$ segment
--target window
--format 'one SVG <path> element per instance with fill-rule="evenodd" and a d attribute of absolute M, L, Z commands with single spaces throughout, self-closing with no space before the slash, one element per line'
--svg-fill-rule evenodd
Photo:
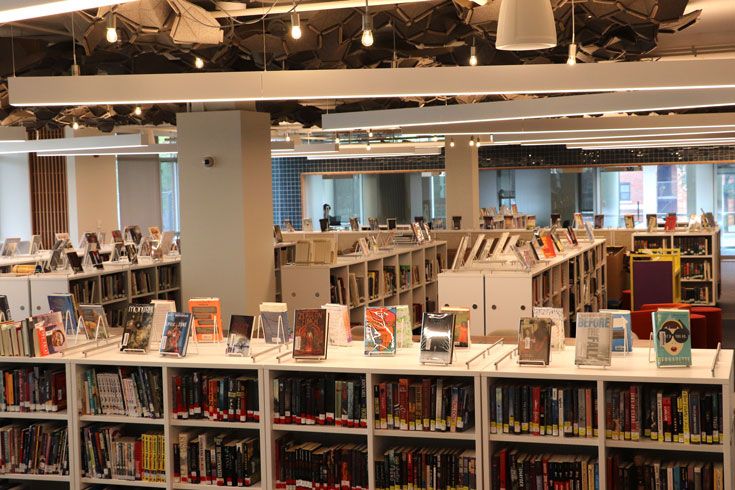
<path fill-rule="evenodd" d="M 179 231 L 179 199 L 178 176 L 178 164 L 175 154 L 162 154 L 160 157 L 160 178 L 161 208 L 162 226 L 164 230 Z"/>
<path fill-rule="evenodd" d="M 631 199 L 631 189 L 630 182 L 620 182 L 619 187 L 619 200 L 622 201 L 629 202 Z"/>

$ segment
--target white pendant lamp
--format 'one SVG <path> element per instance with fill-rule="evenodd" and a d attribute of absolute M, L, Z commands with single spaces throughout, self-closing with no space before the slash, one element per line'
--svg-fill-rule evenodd
<path fill-rule="evenodd" d="M 500 7 L 496 41 L 496 48 L 500 50 L 519 51 L 546 49 L 556 46 L 557 42 L 556 26 L 550 0 L 503 0 Z"/>

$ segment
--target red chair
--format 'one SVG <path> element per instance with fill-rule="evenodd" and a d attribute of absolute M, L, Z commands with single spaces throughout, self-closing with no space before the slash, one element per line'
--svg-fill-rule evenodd
<path fill-rule="evenodd" d="M 654 310 L 638 310 L 636 311 L 631 311 L 631 328 L 633 332 L 639 340 L 648 340 L 652 331 L 652 314 Z"/>
<path fill-rule="evenodd" d="M 706 318 L 707 328 L 707 341 L 705 347 L 713 349 L 717 347 L 718 342 L 722 341 L 723 332 L 722 319 L 722 311 L 720 307 L 695 306 L 690 309 L 693 314 L 702 315 Z"/>
<path fill-rule="evenodd" d="M 702 349 L 707 348 L 709 335 L 708 334 L 708 325 L 707 318 L 703 315 L 692 313 L 690 316 L 690 324 L 692 344 L 692 348 Z"/>
<path fill-rule="evenodd" d="M 631 290 L 629 289 L 627 290 L 623 290 L 622 293 L 621 304 L 620 309 L 627 310 L 631 310 Z"/>

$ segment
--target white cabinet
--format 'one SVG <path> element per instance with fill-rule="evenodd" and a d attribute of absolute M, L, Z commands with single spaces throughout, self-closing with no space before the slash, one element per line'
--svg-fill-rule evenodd
<path fill-rule="evenodd" d="M 69 293 L 69 276 L 65 275 L 43 275 L 30 278 L 31 294 L 31 307 L 33 315 L 44 313 L 49 311 L 48 296 L 54 294 L 65 293 Z"/>
<path fill-rule="evenodd" d="M 520 317 L 532 316 L 533 299 L 532 290 L 532 278 L 528 275 L 493 273 L 487 273 L 485 283 L 485 294 L 486 316 L 487 321 L 486 330 L 486 335 L 517 335 Z"/>
<path fill-rule="evenodd" d="M 4 276 L 0 278 L 0 294 L 7 296 L 10 309 L 11 318 L 14 320 L 20 320 L 30 316 L 31 306 L 29 284 L 29 280 L 28 276 L 22 276 L 18 277 L 12 276 Z"/>
<path fill-rule="evenodd" d="M 487 328 L 485 317 L 484 276 L 482 272 L 468 272 L 460 275 L 449 272 L 439 274 L 438 302 L 437 309 L 446 306 L 464 307 L 470 309 L 470 329 L 471 335 L 485 336 Z"/>

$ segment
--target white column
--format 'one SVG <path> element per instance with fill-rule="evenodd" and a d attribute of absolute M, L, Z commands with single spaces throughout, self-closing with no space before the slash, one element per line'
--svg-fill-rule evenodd
<path fill-rule="evenodd" d="M 222 301 L 224 322 L 228 322 L 231 314 L 256 314 L 260 302 L 272 300 L 274 293 L 274 268 L 272 222 L 272 184 L 270 150 L 270 119 L 269 114 L 234 110 L 226 111 L 183 113 L 177 116 L 179 154 L 181 234 L 182 246 L 182 277 L 183 299 L 206 296 L 219 297 Z M 211 168 L 205 167 L 202 160 L 206 157 L 213 157 L 215 163 Z"/>
<path fill-rule="evenodd" d="M 152 226 L 162 227 L 162 213 L 160 171 L 160 161 L 158 155 L 130 155 L 118 157 L 119 198 L 120 206 L 120 226 L 139 225 L 143 231 Z"/>
<path fill-rule="evenodd" d="M 476 145 L 469 146 L 470 136 L 453 136 L 446 139 L 445 151 L 446 191 L 447 228 L 452 228 L 452 216 L 462 216 L 462 229 L 475 229 L 480 227 L 480 217 L 478 151 Z M 449 141 L 454 141 L 454 148 L 450 145 Z"/>
<path fill-rule="evenodd" d="M 0 155 L 0 240 L 10 237 L 29 239 L 32 233 L 32 225 L 30 191 L 30 173 L 28 153 Z"/>

